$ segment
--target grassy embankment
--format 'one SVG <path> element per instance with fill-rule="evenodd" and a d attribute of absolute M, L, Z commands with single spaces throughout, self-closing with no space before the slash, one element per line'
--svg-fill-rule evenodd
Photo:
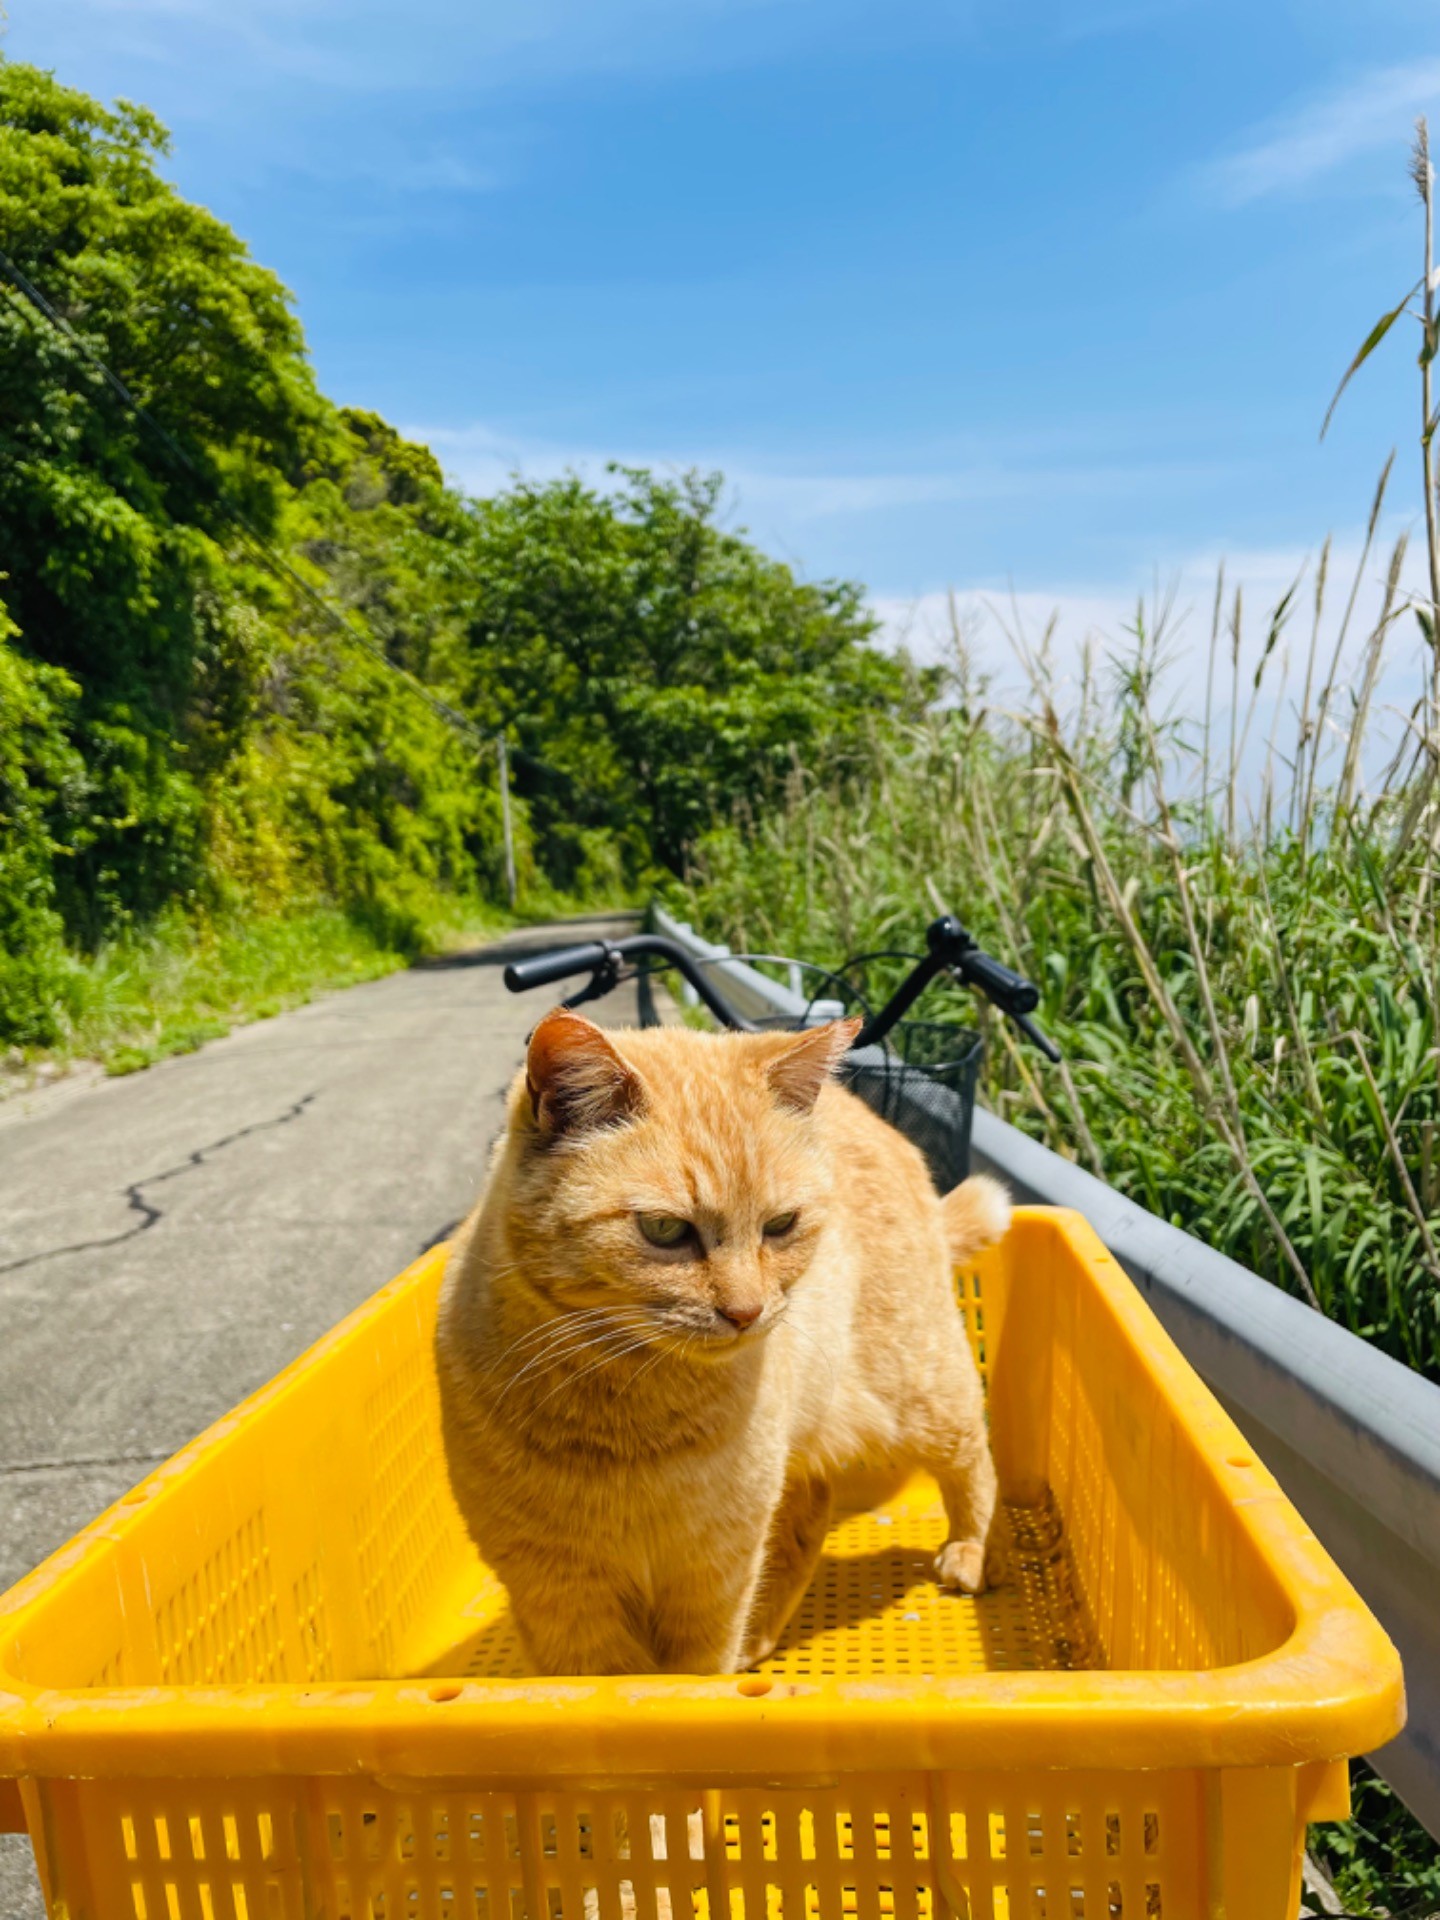
<path fill-rule="evenodd" d="M 246 1022 L 266 1018 L 321 994 L 374 978 L 408 965 L 417 956 L 335 907 L 315 906 L 285 915 L 198 923 L 174 912 L 142 932 L 103 944 L 93 955 L 67 957 L 56 1045 L 40 1048 L 12 1048 L 0 1060 L 0 1097 L 54 1076 L 81 1060 L 98 1061 L 111 1074 L 130 1073 L 175 1054 L 188 1052 Z M 494 936 L 511 923 L 501 910 L 457 901 L 427 929 L 427 951 Z"/>

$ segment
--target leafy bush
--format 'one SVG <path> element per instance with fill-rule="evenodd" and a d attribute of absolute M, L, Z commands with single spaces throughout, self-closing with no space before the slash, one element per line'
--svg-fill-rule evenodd
<path fill-rule="evenodd" d="M 61 1036 L 61 1012 L 68 971 L 63 948 L 63 923 L 55 905 L 57 859 L 75 852 L 89 784 L 65 723 L 78 691 L 65 673 L 30 661 L 14 649 L 14 626 L 0 603 L 0 1000 L 11 1035 L 23 1043 L 48 1045 Z"/>
<path fill-rule="evenodd" d="M 166 145 L 160 126 L 140 108 L 105 109 L 36 70 L 0 61 L 0 230 L 11 258 L 76 332 L 76 347 L 14 295 L 0 305 L 0 550 L 10 608 L 29 654 L 72 675 L 78 694 L 68 724 L 93 784 L 87 833 L 57 884 L 57 905 L 73 938 L 90 943 L 130 915 L 146 915 L 202 878 L 204 782 L 222 771 L 225 740 L 257 671 L 248 629 L 233 617 L 217 495 L 222 485 L 264 533 L 274 528 L 285 486 L 321 413 L 285 293 L 218 220 L 183 201 L 153 170 Z M 104 359 L 183 451 L 184 463 L 169 454 L 113 394 L 83 348 Z"/>
<path fill-rule="evenodd" d="M 1346 1909 L 1352 1913 L 1394 1916 L 1396 1920 L 1427 1920 L 1440 1909 L 1440 1850 L 1387 1784 L 1361 1760 L 1351 1766 L 1353 1817 L 1345 1822 L 1328 1823 L 1311 1829 L 1312 1851 L 1329 1874 Z"/>

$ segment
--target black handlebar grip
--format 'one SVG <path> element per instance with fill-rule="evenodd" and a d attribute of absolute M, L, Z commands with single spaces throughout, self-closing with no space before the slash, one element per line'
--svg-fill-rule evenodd
<path fill-rule="evenodd" d="M 1035 1011 L 1040 1003 L 1040 992 L 1035 985 L 981 950 L 973 949 L 963 956 L 957 968 L 967 983 L 981 991 L 1003 1011 L 1013 1015 L 1026 1015 Z"/>
<path fill-rule="evenodd" d="M 591 943 L 557 949 L 509 964 L 504 970 L 503 979 L 508 991 L 519 992 L 553 983 L 582 972 L 592 971 L 606 961 L 608 949 L 601 943 Z"/>

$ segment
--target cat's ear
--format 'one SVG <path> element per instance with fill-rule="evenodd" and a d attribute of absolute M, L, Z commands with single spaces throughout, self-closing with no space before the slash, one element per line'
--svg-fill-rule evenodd
<path fill-rule="evenodd" d="M 780 1103 L 793 1111 L 804 1114 L 811 1111 L 825 1082 L 837 1068 L 863 1025 L 861 1018 L 850 1018 L 814 1027 L 794 1037 L 767 1066 L 767 1081 Z"/>
<path fill-rule="evenodd" d="M 557 1009 L 543 1018 L 532 1034 L 527 1055 L 527 1083 L 532 1113 L 541 1135 L 551 1138 L 593 1130 L 629 1117 L 644 1106 L 644 1092 L 639 1078 L 620 1056 L 604 1032 L 588 1020 L 566 1009 Z"/>

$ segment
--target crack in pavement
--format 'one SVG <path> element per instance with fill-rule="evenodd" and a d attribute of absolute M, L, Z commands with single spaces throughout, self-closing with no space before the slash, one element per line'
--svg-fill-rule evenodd
<path fill-rule="evenodd" d="M 120 1233 L 47 1249 L 0 1265 L 0 1276 L 64 1255 L 116 1246 L 129 1241 L 150 1230 L 164 1217 L 164 1212 L 145 1198 L 145 1190 L 202 1166 L 209 1156 L 251 1135 L 285 1125 L 302 1117 L 304 1110 L 319 1096 L 312 1090 L 275 1118 L 251 1124 L 193 1151 L 176 1165 L 132 1183 L 124 1189 L 128 1209 L 141 1216 L 136 1223 Z"/>
<path fill-rule="evenodd" d="M 37 1473 L 108 1467 L 158 1464 L 170 1458 L 172 1454 L 162 1451 L 82 1457 L 71 1459 L 58 1458 L 0 1465 L 0 1478 Z"/>

